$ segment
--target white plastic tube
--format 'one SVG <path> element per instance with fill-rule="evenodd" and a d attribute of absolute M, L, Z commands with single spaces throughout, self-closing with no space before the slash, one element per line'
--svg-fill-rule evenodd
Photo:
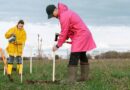
<path fill-rule="evenodd" d="M 55 52 L 52 52 L 53 56 L 53 67 L 52 80 L 54 83 L 55 79 Z"/>
<path fill-rule="evenodd" d="M 21 84 L 23 81 L 23 55 L 22 57 L 22 68 L 21 79 Z"/>
<path fill-rule="evenodd" d="M 32 47 L 31 49 L 30 60 L 30 74 L 32 74 Z"/>

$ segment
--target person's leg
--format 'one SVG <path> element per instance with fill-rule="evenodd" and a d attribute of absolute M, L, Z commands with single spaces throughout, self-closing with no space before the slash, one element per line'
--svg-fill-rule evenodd
<path fill-rule="evenodd" d="M 78 52 L 72 52 L 70 55 L 69 65 L 67 66 L 77 66 L 80 58 L 80 53 Z"/>
<path fill-rule="evenodd" d="M 12 80 L 13 82 L 12 76 L 11 78 L 12 70 L 13 66 L 14 56 L 9 56 L 8 61 L 7 70 L 7 74 L 11 82 Z"/>
<path fill-rule="evenodd" d="M 86 52 L 80 52 L 80 65 L 87 65 L 88 63 L 88 58 L 86 54 Z"/>
<path fill-rule="evenodd" d="M 8 61 L 7 70 L 7 74 L 10 75 L 12 74 L 12 70 L 13 66 L 14 56 L 9 56 Z"/>
<path fill-rule="evenodd" d="M 79 80 L 77 81 L 83 81 L 88 80 L 89 70 L 89 66 L 88 59 L 86 53 L 87 52 L 81 52 L 80 55 L 80 64 L 81 76 Z"/>
<path fill-rule="evenodd" d="M 16 58 L 17 62 L 17 70 L 20 76 L 22 73 L 22 67 L 23 69 L 22 61 L 22 57 L 21 56 L 17 56 Z"/>
<path fill-rule="evenodd" d="M 75 83 L 76 81 L 77 71 L 77 67 L 79 59 L 79 55 L 81 54 L 77 53 L 73 53 L 73 51 L 70 55 L 70 58 L 68 66 L 68 76 L 67 80 L 62 80 L 61 83 L 66 84 Z"/>

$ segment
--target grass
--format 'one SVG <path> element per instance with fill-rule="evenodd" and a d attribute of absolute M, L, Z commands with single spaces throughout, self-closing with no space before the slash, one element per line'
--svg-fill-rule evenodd
<path fill-rule="evenodd" d="M 13 72 L 13 77 L 15 80 L 13 83 L 8 80 L 7 76 L 5 76 L 3 75 L 3 71 L 0 71 L 0 90 L 130 90 L 130 60 L 128 59 L 121 60 L 119 59 L 113 59 L 109 60 L 90 60 L 90 74 L 91 80 L 81 83 L 71 85 L 55 84 L 33 84 L 29 84 L 25 81 L 28 80 L 51 80 L 52 74 L 51 76 L 52 70 L 52 61 L 41 61 L 37 60 L 33 61 L 33 74 L 30 74 L 29 71 L 29 62 L 27 61 L 24 62 L 24 69 L 23 78 L 23 82 L 21 85 L 20 80 L 20 79 L 16 72 Z M 56 64 L 56 79 L 58 80 L 62 80 L 66 78 L 67 76 L 67 66 L 68 62 L 66 61 L 57 61 Z M 0 64 L 0 68 L 3 68 L 2 64 Z M 0 63 L 2 63 L 1 61 Z"/>

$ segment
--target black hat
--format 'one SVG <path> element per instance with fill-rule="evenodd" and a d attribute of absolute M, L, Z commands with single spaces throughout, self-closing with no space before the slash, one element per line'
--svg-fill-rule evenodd
<path fill-rule="evenodd" d="M 48 19 L 52 18 L 53 16 L 53 11 L 55 10 L 56 6 L 54 5 L 48 5 L 46 8 L 46 12 L 48 15 Z"/>

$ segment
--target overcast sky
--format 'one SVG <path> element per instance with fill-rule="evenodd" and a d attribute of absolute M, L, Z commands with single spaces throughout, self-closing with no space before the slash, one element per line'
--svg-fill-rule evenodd
<path fill-rule="evenodd" d="M 46 6 L 49 4 L 57 4 L 59 1 L 66 4 L 68 7 L 78 13 L 85 22 L 90 25 L 130 25 L 130 10 L 129 12 L 130 4 L 130 0 L 0 0 L 0 21 L 14 20 L 21 19 L 21 18 L 27 20 L 25 21 L 34 22 L 47 22 L 47 16 L 45 10 Z"/>
<path fill-rule="evenodd" d="M 37 46 L 33 44 L 38 42 L 37 41 L 37 34 L 39 33 L 43 39 L 44 44 L 43 45 L 44 48 L 49 48 L 51 49 L 54 38 L 55 32 L 60 32 L 60 28 L 58 24 L 58 20 L 53 19 L 49 20 L 47 19 L 47 15 L 45 10 L 47 5 L 51 4 L 55 4 L 56 6 L 59 1 L 65 4 L 72 10 L 73 10 L 78 13 L 83 20 L 89 26 L 91 33 L 92 31 L 93 36 L 98 48 L 116 48 L 120 49 L 121 48 L 125 48 L 126 50 L 130 50 L 130 41 L 128 40 L 130 37 L 130 10 L 129 12 L 130 4 L 130 0 L 58 0 L 9 0 L 0 0 L 0 26 L 1 24 L 0 31 L 0 47 L 5 48 L 7 45 L 8 41 L 4 38 L 5 33 L 10 27 L 14 26 L 19 19 L 24 19 L 26 24 L 25 23 L 25 27 L 27 34 L 28 38 L 27 39 L 26 48 L 31 47 L 37 48 L 35 47 Z M 43 23 L 41 24 L 33 24 L 35 23 Z M 64 49 L 67 46 L 63 46 Z M 12 22 L 7 22 L 9 21 L 14 21 Z"/>

